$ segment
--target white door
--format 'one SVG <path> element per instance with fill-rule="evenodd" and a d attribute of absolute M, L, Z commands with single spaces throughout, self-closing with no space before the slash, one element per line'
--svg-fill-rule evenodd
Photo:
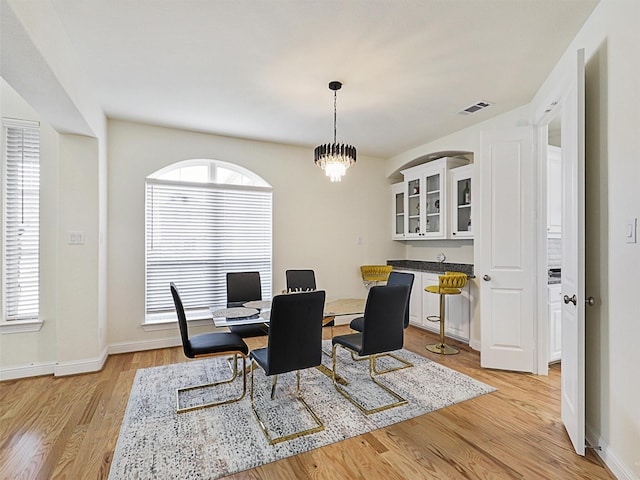
<path fill-rule="evenodd" d="M 576 452 L 583 456 L 585 452 L 585 256 L 584 234 L 585 228 L 584 202 L 585 168 L 584 133 L 584 50 L 579 50 L 572 80 L 570 87 L 562 99 L 562 175 L 563 189 L 562 212 L 562 319 L 562 361 L 561 414 L 563 422 Z"/>
<path fill-rule="evenodd" d="M 476 271 L 480 278 L 481 317 L 481 367 L 533 372 L 535 355 L 534 346 L 534 331 L 535 237 L 534 184 L 533 127 L 519 127 L 514 129 L 483 133 L 479 166 L 480 216 L 476 239 L 479 256 L 476 261 L 479 267 Z"/>

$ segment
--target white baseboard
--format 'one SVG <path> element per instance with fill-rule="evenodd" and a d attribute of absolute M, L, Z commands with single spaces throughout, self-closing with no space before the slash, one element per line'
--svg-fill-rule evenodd
<path fill-rule="evenodd" d="M 481 350 L 481 344 L 480 340 L 475 339 L 471 339 L 469 342 L 469 346 L 474 350 L 478 351 L 479 353 Z"/>
<path fill-rule="evenodd" d="M 156 349 L 179 346 L 182 345 L 181 339 L 177 337 L 175 338 L 161 339 L 155 340 L 132 342 L 127 342 L 108 345 L 108 355 Z"/>
<path fill-rule="evenodd" d="M 54 369 L 54 376 L 60 376 L 73 375 L 101 371 L 108 356 L 107 348 L 104 348 L 100 356 L 94 359 L 88 359 L 66 362 L 57 362 Z"/>
<path fill-rule="evenodd" d="M 181 346 L 181 338 L 171 338 L 165 339 L 137 342 L 130 342 L 110 345 L 106 347 L 98 358 L 77 360 L 68 362 L 46 362 L 0 368 L 0 381 L 18 379 L 46 375 L 62 376 L 96 372 L 102 369 L 109 355 L 156 349 L 170 347 Z"/>
<path fill-rule="evenodd" d="M 0 369 L 0 381 L 46 375 L 63 376 L 94 372 L 102 369 L 107 358 L 107 349 L 106 347 L 98 358 L 77 360 L 68 362 L 47 362 L 25 365 L 14 366 Z"/>
<path fill-rule="evenodd" d="M 50 375 L 54 374 L 56 362 L 45 362 L 41 363 L 34 363 L 26 365 L 22 365 L 3 368 L 0 368 L 0 381 L 18 379 L 46 375 Z"/>
<path fill-rule="evenodd" d="M 362 317 L 362 313 L 357 315 L 344 315 L 336 316 L 334 319 L 334 324 L 337 325 L 349 325 L 352 320 L 358 317 Z"/>
<path fill-rule="evenodd" d="M 619 480 L 640 480 L 630 469 L 629 467 L 624 464 L 613 450 L 594 430 L 587 425 L 585 434 L 588 444 L 594 446 L 599 446 L 601 450 L 595 449 L 594 451 L 603 461 L 606 465 L 616 477 Z"/>

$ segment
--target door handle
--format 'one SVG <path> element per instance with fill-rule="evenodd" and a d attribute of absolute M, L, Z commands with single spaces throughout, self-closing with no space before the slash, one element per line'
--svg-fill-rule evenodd
<path fill-rule="evenodd" d="M 491 279 L 492 278 L 488 275 L 486 274 L 482 277 L 484 281 L 490 281 Z"/>
<path fill-rule="evenodd" d="M 565 304 L 574 303 L 572 304 L 577 305 L 577 298 L 575 294 L 571 297 L 567 296 L 569 295 L 564 295 L 563 300 Z"/>
<path fill-rule="evenodd" d="M 590 296 L 585 301 L 585 303 L 589 306 L 594 306 L 595 302 L 594 298 Z"/>

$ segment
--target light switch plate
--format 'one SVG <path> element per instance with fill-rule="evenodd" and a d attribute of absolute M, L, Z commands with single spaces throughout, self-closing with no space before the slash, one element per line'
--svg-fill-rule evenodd
<path fill-rule="evenodd" d="M 83 231 L 69 231 L 68 234 L 68 244 L 71 245 L 81 245 L 85 243 L 85 235 Z"/>
<path fill-rule="evenodd" d="M 627 221 L 625 234 L 626 236 L 626 243 L 637 243 L 637 217 L 632 217 Z"/>

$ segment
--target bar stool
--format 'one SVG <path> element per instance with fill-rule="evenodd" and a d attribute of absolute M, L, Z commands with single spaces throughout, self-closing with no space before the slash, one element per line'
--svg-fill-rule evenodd
<path fill-rule="evenodd" d="M 393 267 L 390 265 L 364 265 L 360 267 L 361 273 L 362 278 L 364 283 L 367 288 L 378 285 L 382 285 L 386 282 Z"/>
<path fill-rule="evenodd" d="M 425 291 L 440 295 L 439 312 L 439 316 L 431 316 L 427 317 L 428 321 L 440 321 L 440 342 L 436 344 L 427 345 L 426 348 L 430 352 L 448 355 L 460 353 L 458 349 L 454 347 L 445 344 L 445 299 L 446 295 L 456 295 L 461 294 L 461 289 L 467 284 L 467 275 L 463 273 L 453 272 L 445 272 L 445 275 L 439 275 L 439 284 L 425 287 Z"/>

